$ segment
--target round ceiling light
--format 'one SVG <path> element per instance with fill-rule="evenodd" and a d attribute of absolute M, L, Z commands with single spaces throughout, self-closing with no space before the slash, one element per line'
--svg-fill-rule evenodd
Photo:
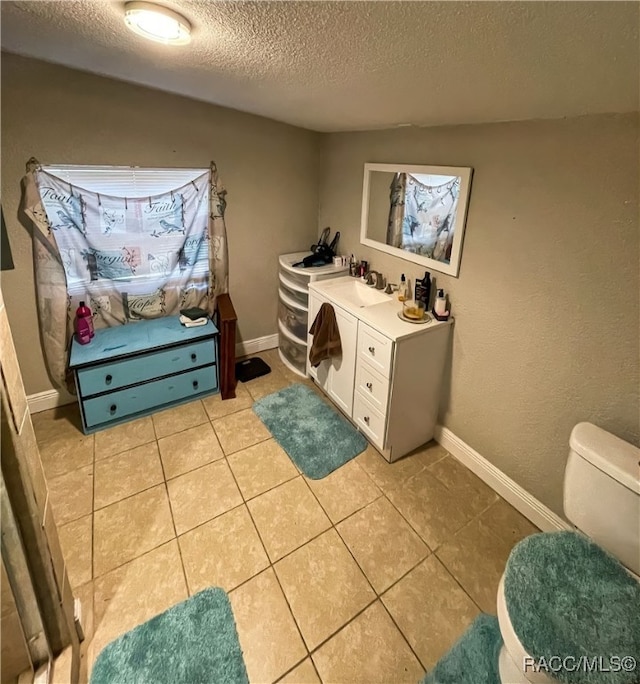
<path fill-rule="evenodd" d="M 190 42 L 191 25 L 183 16 L 165 7 L 148 2 L 134 2 L 125 2 L 125 22 L 128 27 L 137 34 L 149 39 L 166 44 L 177 45 L 183 45 Z"/>

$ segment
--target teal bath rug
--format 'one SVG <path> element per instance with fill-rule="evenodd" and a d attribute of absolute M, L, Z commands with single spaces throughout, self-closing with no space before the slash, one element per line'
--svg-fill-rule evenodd
<path fill-rule="evenodd" d="M 315 479 L 323 478 L 362 452 L 367 447 L 367 440 L 347 420 L 325 402 L 311 389 L 298 382 L 286 388 L 254 403 L 253 409 L 289 456 L 308 478 Z"/>
<path fill-rule="evenodd" d="M 226 593 L 221 588 L 209 588 L 197 594 L 128 632 L 109 644 L 98 656 L 91 675 L 91 684 L 193 684 L 197 682 L 223 684 L 248 684 L 248 679 L 229 601 Z"/>
<path fill-rule="evenodd" d="M 442 657 L 431 672 L 426 675 L 421 684 L 500 684 L 498 664 L 499 654 L 502 644 L 502 640 L 497 617 L 481 613 L 464 634 L 454 645 L 446 655 Z"/>

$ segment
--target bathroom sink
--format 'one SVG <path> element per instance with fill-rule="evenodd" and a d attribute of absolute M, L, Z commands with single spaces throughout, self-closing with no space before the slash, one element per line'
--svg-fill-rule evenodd
<path fill-rule="evenodd" d="M 332 283 L 331 291 L 332 295 L 336 300 L 340 300 L 348 306 L 356 308 L 361 308 L 389 301 L 392 296 L 386 294 L 382 291 L 371 287 L 358 280 L 352 280 L 342 279 L 338 282 Z"/>

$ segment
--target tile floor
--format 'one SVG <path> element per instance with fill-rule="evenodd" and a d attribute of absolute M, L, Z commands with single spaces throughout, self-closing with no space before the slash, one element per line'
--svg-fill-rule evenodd
<path fill-rule="evenodd" d="M 285 368 L 273 350 L 261 354 L 272 367 L 272 374 L 238 386 L 236 399 L 222 402 L 218 395 L 88 436 L 81 434 L 76 406 L 33 416 L 71 582 L 85 612 L 84 677 L 102 648 L 115 637 L 205 587 L 217 584 L 229 592 L 251 682 L 366 682 L 418 682 L 481 611 L 494 613 L 497 584 L 512 545 L 537 529 L 433 441 L 396 464 L 388 464 L 372 447 L 322 481 L 307 480 L 298 470 L 251 410 L 253 401 L 300 379 Z"/>

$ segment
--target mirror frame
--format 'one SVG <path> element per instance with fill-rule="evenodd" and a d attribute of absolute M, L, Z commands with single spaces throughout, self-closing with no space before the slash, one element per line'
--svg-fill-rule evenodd
<path fill-rule="evenodd" d="M 364 174 L 360 240 L 361 244 L 400 258 L 423 266 L 428 270 L 432 270 L 458 277 L 467 215 L 472 173 L 473 169 L 469 167 L 457 167 L 422 165 L 370 163 L 364 163 Z M 409 252 L 374 240 L 367 237 L 370 185 L 370 174 L 374 171 L 398 173 L 413 173 L 455 176 L 461 177 L 460 194 L 454 227 L 454 237 L 452 245 L 451 258 L 448 264 L 431 258 Z"/>

